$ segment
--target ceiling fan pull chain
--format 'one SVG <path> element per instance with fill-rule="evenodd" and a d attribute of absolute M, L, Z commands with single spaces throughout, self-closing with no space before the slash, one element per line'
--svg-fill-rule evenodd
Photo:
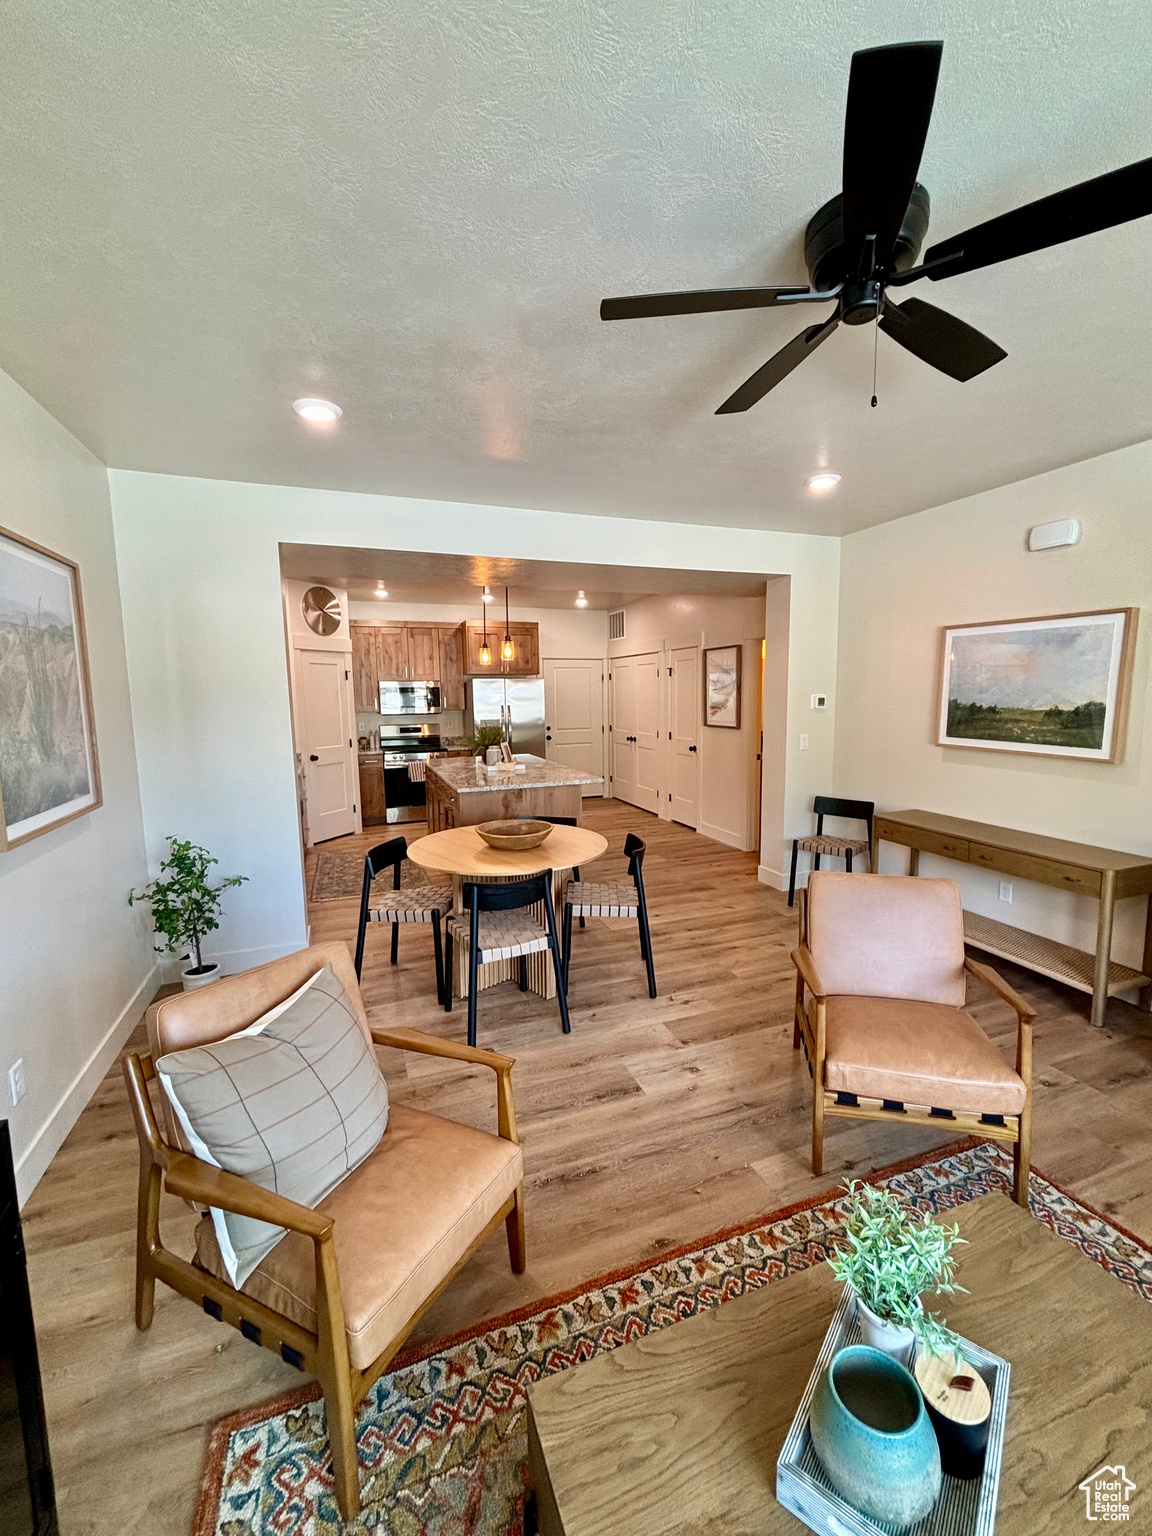
<path fill-rule="evenodd" d="M 874 325 L 874 349 L 872 390 L 871 403 L 872 409 L 876 407 L 878 402 L 877 397 L 877 357 L 878 347 L 879 315 L 878 313 L 877 320 Z"/>

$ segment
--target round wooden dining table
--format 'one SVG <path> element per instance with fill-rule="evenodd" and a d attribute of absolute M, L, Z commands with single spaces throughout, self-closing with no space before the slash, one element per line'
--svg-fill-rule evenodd
<path fill-rule="evenodd" d="M 539 847 L 525 850 L 496 850 L 484 842 L 474 826 L 456 827 L 409 841 L 408 859 L 433 874 L 452 875 L 456 916 L 465 916 L 462 891 L 466 882 L 488 880 L 499 882 L 551 871 L 553 901 L 558 929 L 562 926 L 564 890 L 572 869 L 588 864 L 608 851 L 606 837 L 585 827 L 557 825 Z M 548 999 L 556 995 L 555 975 L 547 952 L 528 956 L 528 987 Z M 492 961 L 478 968 L 480 990 L 519 976 L 517 960 Z M 454 964 L 455 989 L 459 997 L 467 996 L 467 963 Z M 543 926 L 546 919 L 542 904 L 534 912 Z"/>

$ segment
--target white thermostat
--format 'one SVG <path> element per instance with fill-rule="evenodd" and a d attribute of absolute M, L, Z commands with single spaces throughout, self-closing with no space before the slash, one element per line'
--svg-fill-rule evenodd
<path fill-rule="evenodd" d="M 811 708 L 814 710 L 823 710 L 826 708 L 827 698 L 825 694 L 819 693 L 814 693 L 811 697 Z"/>
<path fill-rule="evenodd" d="M 1027 547 L 1030 552 L 1075 545 L 1081 540 L 1081 522 L 1076 519 L 1067 519 L 1035 526 L 1029 529 L 1027 540 Z"/>

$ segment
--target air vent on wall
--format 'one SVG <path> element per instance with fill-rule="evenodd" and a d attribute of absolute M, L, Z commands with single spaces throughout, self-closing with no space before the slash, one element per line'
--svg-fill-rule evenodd
<path fill-rule="evenodd" d="M 620 640 L 625 638 L 625 610 L 608 613 L 608 640 Z"/>

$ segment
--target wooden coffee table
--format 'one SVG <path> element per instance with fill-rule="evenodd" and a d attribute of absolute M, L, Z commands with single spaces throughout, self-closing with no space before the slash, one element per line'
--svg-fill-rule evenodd
<path fill-rule="evenodd" d="M 806 1528 L 774 1501 L 776 1459 L 838 1300 L 839 1291 L 825 1263 L 556 1375 L 529 1388 L 529 1456 L 541 1536 L 797 1536 Z M 1012 1372 L 996 1536 L 1063 1536 L 1090 1529 L 1078 1484 L 1105 1463 L 1123 1465 L 1134 1484 L 1127 1530 L 1152 1530 L 1152 1306 L 1002 1195 L 991 1194 L 958 1208 L 955 1217 L 971 1247 L 963 1250 L 960 1278 L 971 1294 L 951 1297 L 945 1314 L 959 1332 L 1011 1361 Z"/>

